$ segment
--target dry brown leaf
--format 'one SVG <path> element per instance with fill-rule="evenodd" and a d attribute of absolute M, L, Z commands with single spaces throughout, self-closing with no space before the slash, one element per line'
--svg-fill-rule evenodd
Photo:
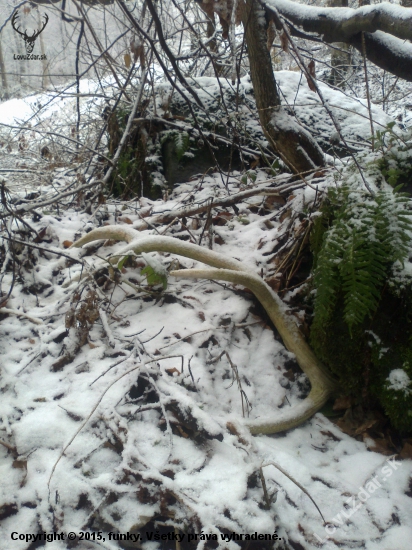
<path fill-rule="evenodd" d="M 309 75 L 305 75 L 307 80 L 308 86 L 309 87 L 311 91 L 316 92 L 316 87 L 312 79 L 316 79 L 315 64 L 314 60 L 311 60 L 308 66 Z"/>
<path fill-rule="evenodd" d="M 283 51 L 287 53 L 289 53 L 289 41 L 287 36 L 283 29 L 282 31 L 279 38 L 280 38 L 280 43 Z"/>
<path fill-rule="evenodd" d="M 139 217 L 142 218 L 148 217 L 151 214 L 152 210 L 152 206 L 147 206 L 141 208 L 138 213 Z"/>
<path fill-rule="evenodd" d="M 130 49 L 133 54 L 133 61 L 136 63 L 138 59 L 142 68 L 145 67 L 145 55 L 144 46 L 142 42 L 141 42 L 139 38 L 133 38 L 130 43 Z"/>
<path fill-rule="evenodd" d="M 315 80 L 316 78 L 315 61 L 313 59 L 309 62 L 308 67 L 309 73 Z"/>
<path fill-rule="evenodd" d="M 73 241 L 65 240 L 64 242 L 63 240 L 63 244 L 62 242 L 64 248 L 67 249 L 73 244 Z"/>
<path fill-rule="evenodd" d="M 132 62 L 131 57 L 129 53 L 126 53 L 124 56 L 124 61 L 126 68 L 130 68 Z"/>
<path fill-rule="evenodd" d="M 281 282 L 281 277 L 280 277 L 276 275 L 275 276 L 271 276 L 265 279 L 265 282 L 276 292 L 278 292 L 280 289 L 282 281 Z"/>
<path fill-rule="evenodd" d="M 264 204 L 264 208 L 271 210 L 271 208 L 272 210 L 274 205 L 279 205 L 284 206 L 282 205 L 286 204 L 286 200 L 283 196 L 269 195 L 265 200 Z"/>
<path fill-rule="evenodd" d="M 393 448 L 391 444 L 387 440 L 383 438 L 373 438 L 366 433 L 363 433 L 362 436 L 364 442 L 366 446 L 370 451 L 379 453 L 384 455 L 389 456 L 393 454 Z"/>
<path fill-rule="evenodd" d="M 219 212 L 212 220 L 213 225 L 216 225 L 221 226 L 226 225 L 227 222 L 233 218 L 233 214 L 232 214 L 228 212 Z"/>
<path fill-rule="evenodd" d="M 229 432 L 237 437 L 239 442 L 240 443 L 244 445 L 248 445 L 248 443 L 239 433 L 235 425 L 231 422 L 227 422 L 226 426 Z"/>
<path fill-rule="evenodd" d="M 181 374 L 179 370 L 175 368 L 168 368 L 170 369 L 165 369 L 166 373 L 171 376 L 174 376 L 175 372 L 178 376 L 179 375 Z"/>
<path fill-rule="evenodd" d="M 269 23 L 267 30 L 267 49 L 270 51 L 276 36 L 276 29 L 275 24 L 273 20 L 272 19 Z"/>
<path fill-rule="evenodd" d="M 346 396 L 342 397 L 337 397 L 333 405 L 333 410 L 336 411 L 345 410 L 351 407 L 352 405 L 352 398 L 350 396 Z"/>
<path fill-rule="evenodd" d="M 45 235 L 46 235 L 47 227 L 44 227 L 39 231 L 37 236 L 33 239 L 33 242 L 37 243 L 41 243 Z"/>
<path fill-rule="evenodd" d="M 399 456 L 402 459 L 412 459 L 412 442 L 406 441 L 404 444 Z"/>
<path fill-rule="evenodd" d="M 12 464 L 12 467 L 16 469 L 23 469 L 27 470 L 27 460 L 14 460 Z"/>
<path fill-rule="evenodd" d="M 256 158 L 252 161 L 250 163 L 250 169 L 256 169 L 260 164 L 260 157 Z"/>

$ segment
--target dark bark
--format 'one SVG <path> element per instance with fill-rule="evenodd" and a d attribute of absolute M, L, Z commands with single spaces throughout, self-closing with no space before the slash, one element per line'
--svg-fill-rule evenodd
<path fill-rule="evenodd" d="M 302 10 L 296 10 L 296 2 L 285 0 L 278 3 L 274 0 L 259 0 L 265 8 L 267 12 L 271 17 L 271 5 L 275 7 L 281 15 L 291 23 L 291 34 L 295 36 L 301 36 L 300 29 L 306 31 L 306 39 L 319 41 L 319 37 L 308 33 L 315 33 L 322 36 L 324 41 L 330 43 L 343 42 L 354 47 L 362 54 L 362 31 L 365 35 L 366 49 L 366 55 L 369 60 L 381 68 L 405 80 L 412 81 L 412 45 L 404 40 L 412 40 L 412 9 L 396 6 L 397 12 L 383 4 L 370 5 L 350 10 L 346 8 L 339 13 L 339 8 L 322 8 L 311 6 L 302 6 Z"/>
<path fill-rule="evenodd" d="M 245 38 L 247 46 L 251 75 L 260 121 L 264 132 L 268 140 L 284 161 L 294 172 L 302 172 L 324 165 L 325 161 L 321 150 L 311 135 L 299 125 L 295 121 L 281 106 L 269 52 L 267 48 L 267 40 L 264 11 L 256 0 L 246 0 L 241 11 L 241 16 L 245 31 Z"/>
<path fill-rule="evenodd" d="M 326 42 L 345 41 L 361 32 L 373 33 L 377 31 L 381 31 L 403 40 L 412 40 L 412 14 L 409 9 L 398 6 L 388 6 L 388 4 L 365 5 L 356 9 L 346 8 L 338 11 L 334 8 L 324 8 L 304 5 L 297 11 L 297 3 L 292 0 L 283 0 L 279 2 L 275 0 L 259 0 L 269 12 L 273 5 L 281 14 L 293 23 L 300 25 L 307 31 L 322 34 Z"/>
<path fill-rule="evenodd" d="M 393 50 L 381 40 L 382 36 L 378 37 L 373 34 L 365 33 L 365 37 L 366 55 L 367 59 L 379 67 L 398 77 L 408 81 L 412 81 L 412 46 L 411 48 L 411 57 L 406 57 L 398 50 Z M 362 38 L 360 33 L 351 39 L 348 43 L 355 47 L 362 54 Z M 399 40 L 402 46 L 404 41 Z"/>

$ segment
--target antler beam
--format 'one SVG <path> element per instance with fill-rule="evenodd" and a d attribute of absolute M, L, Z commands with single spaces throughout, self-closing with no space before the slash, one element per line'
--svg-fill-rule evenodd
<path fill-rule="evenodd" d="M 279 333 L 287 349 L 295 354 L 298 364 L 309 378 L 312 388 L 310 394 L 299 406 L 280 414 L 269 414 L 264 418 L 244 422 L 253 434 L 262 433 L 269 434 L 281 432 L 298 426 L 318 411 L 327 401 L 336 387 L 336 382 L 327 370 L 318 360 L 300 332 L 293 318 L 288 315 L 286 306 L 267 284 L 244 264 L 221 254 L 171 237 L 155 236 L 142 237 L 141 233 L 131 228 L 115 226 L 107 226 L 91 231 L 71 246 L 80 247 L 93 241 L 104 239 L 122 240 L 128 243 L 111 261 L 132 251 L 138 254 L 142 252 L 160 251 L 187 257 L 211 266 L 216 269 L 192 269 L 172 271 L 171 276 L 190 278 L 202 278 L 214 280 L 223 280 L 249 288 L 264 307 Z"/>

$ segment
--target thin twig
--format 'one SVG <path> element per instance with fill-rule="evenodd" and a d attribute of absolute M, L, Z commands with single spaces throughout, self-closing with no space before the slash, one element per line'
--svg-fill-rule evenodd
<path fill-rule="evenodd" d="M 261 481 L 264 495 L 266 507 L 266 510 L 269 510 L 270 508 L 271 503 L 267 489 L 266 482 L 263 472 L 263 468 L 262 466 L 259 470 L 259 474 Z"/>
<path fill-rule="evenodd" d="M 110 388 L 120 380 L 132 372 L 142 367 L 140 363 L 138 365 L 127 371 L 113 381 L 103 392 L 100 396 L 98 400 L 92 410 L 70 440 L 64 447 L 59 456 L 57 460 L 54 464 L 51 471 L 47 484 L 49 492 L 49 498 L 50 496 L 50 483 L 57 466 L 67 450 L 74 440 L 90 419 L 93 414 Z M 179 355 L 173 355 L 169 356 L 159 357 L 155 359 L 150 360 L 145 363 L 146 365 L 150 363 L 171 358 L 182 357 Z"/>
<path fill-rule="evenodd" d="M 266 463 L 262 464 L 261 468 L 263 468 L 272 465 L 287 477 L 296 485 L 308 496 L 315 506 L 323 520 L 324 524 L 326 523 L 326 522 L 322 513 L 315 501 L 307 490 L 296 480 L 280 466 L 276 463 L 271 461 Z"/>
<path fill-rule="evenodd" d="M 371 131 L 372 149 L 373 153 L 375 149 L 374 136 L 374 128 L 373 123 L 371 103 L 369 85 L 367 66 L 366 53 L 365 34 L 366 33 L 362 32 L 362 52 L 364 68 L 365 79 L 366 91 L 368 107 L 370 123 Z"/>
<path fill-rule="evenodd" d="M 44 324 L 42 320 L 33 317 L 23 312 L 21 312 L 17 310 L 12 309 L 3 307 L 0 307 L 0 314 L 6 314 L 13 315 L 25 318 L 29 320 L 33 323 L 38 325 L 42 325 Z"/>
<path fill-rule="evenodd" d="M 1 438 L 0 440 L 0 444 L 2 445 L 9 450 L 15 455 L 17 455 L 17 449 L 3 440 Z"/>

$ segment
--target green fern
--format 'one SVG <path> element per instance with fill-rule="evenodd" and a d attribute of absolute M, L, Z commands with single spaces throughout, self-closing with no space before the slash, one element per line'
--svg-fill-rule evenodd
<path fill-rule="evenodd" d="M 314 306 L 314 325 L 318 328 L 327 324 L 336 305 L 339 295 L 343 296 L 344 306 L 343 317 L 351 332 L 353 327 L 362 324 L 365 318 L 373 315 L 378 306 L 385 281 L 389 278 L 393 264 L 398 261 L 403 263 L 408 254 L 411 241 L 412 221 L 407 205 L 411 201 L 405 195 L 391 191 L 379 191 L 374 197 L 346 186 L 337 191 L 333 190 L 330 194 L 330 201 L 336 205 L 335 217 L 331 227 L 324 234 L 322 244 L 316 259 L 316 267 L 314 273 L 314 284 L 317 291 Z"/>
<path fill-rule="evenodd" d="M 183 131 L 184 132 L 177 132 L 173 135 L 173 139 L 175 144 L 175 148 L 178 161 L 180 161 L 184 154 L 188 151 L 190 143 L 189 142 L 190 140 L 189 135 L 187 132 Z"/>

